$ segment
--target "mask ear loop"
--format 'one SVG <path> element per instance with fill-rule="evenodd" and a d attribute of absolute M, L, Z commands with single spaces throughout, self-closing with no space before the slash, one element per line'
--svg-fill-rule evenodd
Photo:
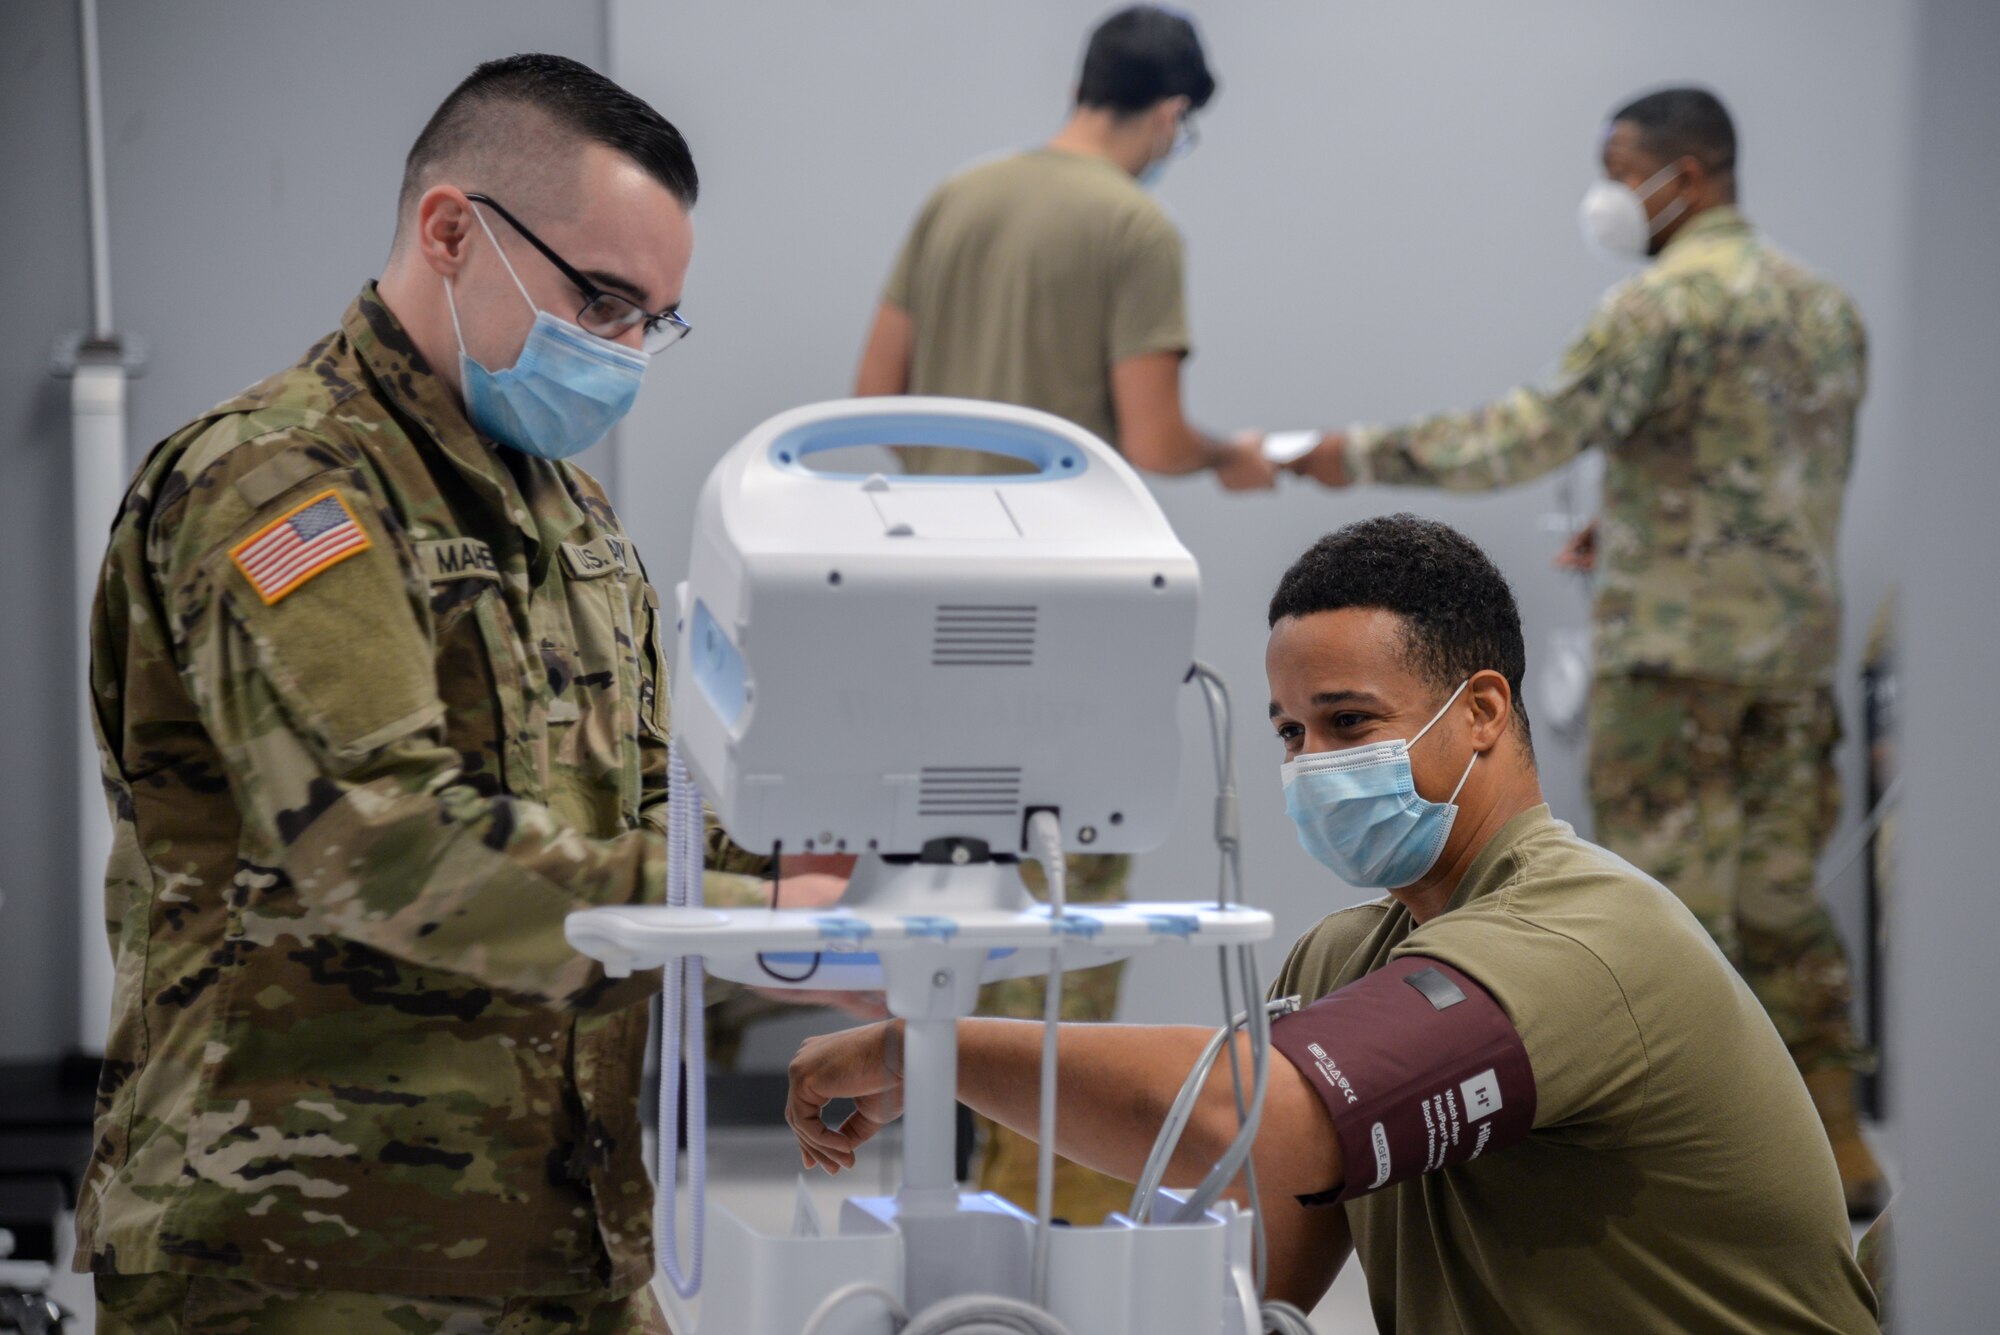
<path fill-rule="evenodd" d="M 1643 205 L 1664 184 L 1682 174 L 1683 170 L 1677 161 L 1658 171 L 1635 192 Z M 1659 231 L 1685 213 L 1687 206 L 1685 198 L 1674 200 L 1657 218 L 1648 218 L 1649 237 L 1657 235 Z"/>
<path fill-rule="evenodd" d="M 1411 740 L 1405 752 L 1431 730 L 1468 686 L 1470 679 L 1468 678 L 1457 688 L 1433 717 Z M 1446 805 L 1454 804 L 1462 791 L 1480 754 L 1475 750 L 1457 785 L 1446 800 Z"/>
<path fill-rule="evenodd" d="M 507 271 L 531 309 L 540 315 L 540 309 L 536 306 L 498 242 L 483 214 L 475 204 L 473 212 Z M 454 327 L 454 331 L 461 356 L 468 356 L 456 307 L 452 279 L 447 275 L 441 275 L 447 291 L 448 308 Z"/>
<path fill-rule="evenodd" d="M 447 292 L 448 309 L 454 326 L 454 331 L 461 356 L 467 356 L 461 328 L 455 305 L 455 299 L 451 278 L 447 275 L 441 275 Z"/>
<path fill-rule="evenodd" d="M 1432 718 L 1409 742 L 1406 749 L 1411 748 L 1427 734 L 1451 707 L 1469 684 L 1469 678 L 1460 684 Z"/>
<path fill-rule="evenodd" d="M 538 315 L 541 309 L 536 306 L 491 229 L 484 215 L 475 204 L 473 210 L 490 242 L 494 245 L 495 251 L 526 302 Z"/>
<path fill-rule="evenodd" d="M 1475 750 L 1472 754 L 1467 766 L 1458 783 L 1446 801 L 1447 805 L 1454 805 L 1467 782 L 1480 754 Z"/>

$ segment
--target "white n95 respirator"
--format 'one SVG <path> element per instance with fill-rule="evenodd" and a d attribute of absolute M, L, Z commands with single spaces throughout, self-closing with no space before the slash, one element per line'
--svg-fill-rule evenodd
<path fill-rule="evenodd" d="M 1601 180 L 1590 185 L 1579 206 L 1579 224 L 1587 246 L 1607 259 L 1644 259 L 1648 254 L 1652 238 L 1686 211 L 1686 200 L 1676 199 L 1656 217 L 1649 217 L 1645 201 L 1680 174 L 1681 168 L 1676 163 L 1662 169 L 1636 190 L 1617 181 Z"/>

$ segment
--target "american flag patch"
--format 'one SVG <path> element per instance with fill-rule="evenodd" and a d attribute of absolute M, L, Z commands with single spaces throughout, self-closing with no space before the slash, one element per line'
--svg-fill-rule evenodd
<path fill-rule="evenodd" d="M 338 494 L 330 490 L 309 499 L 231 548 L 231 558 L 267 606 L 275 603 L 319 573 L 371 546 L 370 540 Z"/>

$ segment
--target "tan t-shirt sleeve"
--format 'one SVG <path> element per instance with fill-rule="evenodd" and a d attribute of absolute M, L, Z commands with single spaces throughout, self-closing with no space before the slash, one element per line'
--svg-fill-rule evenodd
<path fill-rule="evenodd" d="M 1113 365 L 1130 357 L 1162 352 L 1187 352 L 1190 346 L 1183 291 L 1184 252 L 1181 237 L 1163 215 L 1136 221 L 1122 239 L 1113 268 L 1109 326 L 1110 360 Z"/>
<path fill-rule="evenodd" d="M 932 194 L 914 220 L 896 259 L 881 295 L 881 300 L 906 312 L 913 311 L 916 297 L 917 270 L 921 261 L 924 243 L 939 202 L 939 194 Z"/>
<path fill-rule="evenodd" d="M 1331 914 L 1295 941 L 1268 993 L 1269 1000 L 1297 994 L 1307 1006 L 1359 976 L 1366 964 L 1355 956 L 1386 914 L 1385 904 L 1378 902 L 1356 906 Z"/>
<path fill-rule="evenodd" d="M 1457 913 L 1435 920 L 1411 935 L 1394 953 L 1436 958 L 1470 976 L 1491 994 L 1513 1022 L 1528 1053 L 1536 1088 L 1535 1130 L 1565 1129 L 1594 1145 L 1613 1146 L 1624 1142 L 1644 1103 L 1649 1064 L 1640 1029 L 1616 977 L 1592 950 L 1568 936 L 1520 919 L 1487 914 Z"/>

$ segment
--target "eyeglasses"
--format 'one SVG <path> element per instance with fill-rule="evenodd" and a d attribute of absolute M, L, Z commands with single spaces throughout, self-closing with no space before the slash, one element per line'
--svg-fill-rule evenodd
<path fill-rule="evenodd" d="M 650 356 L 663 352 L 691 331 L 691 325 L 674 309 L 653 313 L 622 296 L 603 290 L 568 263 L 498 202 L 485 194 L 468 192 L 465 198 L 490 208 L 554 265 L 585 299 L 576 316 L 576 323 L 590 334 L 615 341 L 637 326 L 643 326 L 642 347 Z"/>

